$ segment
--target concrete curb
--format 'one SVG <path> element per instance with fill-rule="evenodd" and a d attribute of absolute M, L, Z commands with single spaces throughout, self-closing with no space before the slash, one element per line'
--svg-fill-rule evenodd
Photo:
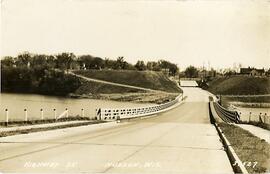
<path fill-rule="evenodd" d="M 62 126 L 74 124 L 85 123 L 90 121 L 68 121 L 66 122 L 61 122 L 49 123 L 39 124 L 29 125 L 23 126 L 25 125 L 10 127 L 1 127 L 0 129 L 0 133 L 6 132 L 17 131 L 27 130 L 41 128 L 48 128 L 58 126 Z"/>
<path fill-rule="evenodd" d="M 211 123 L 214 125 L 218 133 L 218 134 L 222 141 L 222 143 L 224 146 L 226 152 L 231 164 L 234 171 L 234 172 L 239 173 L 248 174 L 248 172 L 244 166 L 242 162 L 237 155 L 232 147 L 230 143 L 221 129 L 218 125 L 217 126 L 216 120 L 213 115 L 213 112 L 214 112 L 215 115 L 215 110 L 213 111 L 211 110 L 214 108 L 210 107 L 210 101 L 209 104 L 209 109 L 210 119 L 212 119 Z"/>
<path fill-rule="evenodd" d="M 91 122 L 86 121 L 84 122 L 73 123 L 58 125 L 45 125 L 41 127 L 29 128 L 23 128 L 11 130 L 4 131 L 0 131 L 0 133 L 8 134 L 11 133 L 16 133 L 14 134 L 13 134 L 5 136 L 0 136 L 1 141 L 2 139 L 3 138 L 12 136 L 23 135 L 33 133 L 42 132 L 46 131 L 46 132 L 50 131 L 54 131 L 62 129 L 72 129 L 80 127 L 89 126 L 93 127 L 91 128 L 96 128 L 100 127 L 109 126 L 117 125 L 118 124 L 117 121 L 108 122 L 104 122 L 89 124 L 87 124 Z M 18 133 L 22 131 L 30 131 L 26 133 Z M 61 127 L 62 126 L 64 127 Z M 55 128 L 56 127 L 58 128 Z M 53 129 L 50 129 L 51 128 Z M 50 130 L 47 130 L 48 129 Z"/>
<path fill-rule="evenodd" d="M 230 143 L 226 137 L 223 133 L 220 127 L 215 123 L 214 124 L 214 125 L 216 128 L 221 139 L 223 143 L 227 154 L 231 163 L 231 164 L 235 164 L 237 165 L 232 165 L 233 168 L 236 173 L 239 173 L 248 174 L 248 172 L 244 166 L 242 162 L 239 158 L 235 152 L 233 148 L 232 148 Z"/>

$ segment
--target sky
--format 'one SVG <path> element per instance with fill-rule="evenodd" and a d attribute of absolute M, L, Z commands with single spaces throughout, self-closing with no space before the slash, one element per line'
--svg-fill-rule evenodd
<path fill-rule="evenodd" d="M 270 68 L 270 0 L 180 0 L 176 1 L 170 0 L 132 0 L 58 0 L 1 0 L 1 59 L 5 56 L 15 56 L 25 51 L 40 54 L 55 54 L 63 52 L 72 52 L 77 55 L 90 54 L 98 57 L 115 59 L 119 56 L 124 56 L 126 61 L 134 63 L 138 60 L 153 61 L 164 59 L 177 64 L 180 69 L 190 65 L 201 66 L 210 66 L 216 68 L 232 67 L 236 63 L 240 63 L 244 66 L 252 66 Z"/>

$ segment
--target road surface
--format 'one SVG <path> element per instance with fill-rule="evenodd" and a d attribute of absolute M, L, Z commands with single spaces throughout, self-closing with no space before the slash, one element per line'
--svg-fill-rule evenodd
<path fill-rule="evenodd" d="M 198 88 L 184 88 L 184 92 L 188 97 L 185 103 L 169 111 L 147 119 L 141 119 L 120 123 L 111 123 L 50 131 L 0 138 L 0 172 L 17 172 L 22 173 L 26 172 L 41 173 L 77 173 L 81 172 L 92 173 L 196 173 L 234 173 L 214 127 L 209 123 L 208 98 L 208 93 Z"/>
<path fill-rule="evenodd" d="M 183 87 L 198 87 L 198 85 L 196 81 L 192 80 L 180 80 L 180 86 Z"/>

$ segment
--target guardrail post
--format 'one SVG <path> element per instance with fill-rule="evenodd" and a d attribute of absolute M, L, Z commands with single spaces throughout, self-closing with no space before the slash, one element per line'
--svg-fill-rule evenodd
<path fill-rule="evenodd" d="M 261 118 L 262 113 L 260 113 L 259 116 L 259 122 L 263 122 L 262 117 Z"/>
<path fill-rule="evenodd" d="M 9 118 L 9 113 L 8 109 L 5 109 L 5 113 L 6 117 L 5 125 L 8 126 Z"/>
<path fill-rule="evenodd" d="M 81 109 L 81 117 L 84 117 L 84 109 Z"/>
<path fill-rule="evenodd" d="M 29 121 L 28 120 L 28 114 L 27 109 L 24 109 L 25 118 L 25 122 Z"/>
<path fill-rule="evenodd" d="M 57 118 L 56 113 L 56 109 L 53 109 L 54 113 L 54 118 L 56 121 Z"/>
<path fill-rule="evenodd" d="M 65 111 L 66 109 L 66 118 L 70 117 L 69 116 L 68 109 L 66 107 Z"/>
<path fill-rule="evenodd" d="M 45 119 L 44 118 L 44 116 L 43 109 L 40 109 L 41 120 Z"/>

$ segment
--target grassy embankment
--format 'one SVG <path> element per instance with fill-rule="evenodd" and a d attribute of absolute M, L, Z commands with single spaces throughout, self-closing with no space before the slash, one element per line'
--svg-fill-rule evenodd
<path fill-rule="evenodd" d="M 51 69 L 45 66 L 39 66 L 31 68 L 23 67 L 3 66 L 1 70 L 1 91 L 4 92 L 27 93 L 39 94 L 55 96 L 68 96 L 89 98 L 102 99 L 108 99 L 122 101 L 149 102 L 162 103 L 175 97 L 181 91 L 174 82 L 173 82 L 161 72 L 127 70 L 97 70 L 77 71 L 77 73 L 87 77 L 123 84 L 140 87 L 163 91 L 165 92 L 151 92 L 136 88 L 126 87 L 103 83 L 99 82 L 87 81 L 78 77 L 68 74 L 63 71 Z"/>
<path fill-rule="evenodd" d="M 180 89 L 166 76 L 161 72 L 149 71 L 144 71 L 122 70 L 101 70 L 103 71 L 97 70 L 91 70 L 87 71 L 76 71 L 75 73 L 91 78 L 117 83 L 129 85 L 158 90 L 169 92 L 180 92 Z"/>
<path fill-rule="evenodd" d="M 262 77 L 242 76 L 233 76 L 229 77 L 225 77 L 217 78 L 213 80 L 208 83 L 209 87 L 207 90 L 215 94 L 230 95 L 251 95 L 266 94 L 270 94 L 270 78 L 268 77 Z"/>
<path fill-rule="evenodd" d="M 241 128 L 237 126 L 224 123 L 218 123 L 218 124 L 227 138 L 231 145 L 234 150 L 250 174 L 251 173 L 260 173 L 269 172 L 270 168 L 270 145 L 266 141 L 259 138 L 255 136 L 248 131 Z M 270 79 L 265 77 L 234 76 L 230 77 L 224 77 L 215 79 L 208 83 L 208 87 L 207 90 L 215 94 L 228 95 L 253 95 L 270 94 Z M 240 102 L 246 104 L 247 102 L 255 104 L 257 103 L 261 104 L 265 102 L 270 102 L 270 97 L 236 97 L 222 96 L 221 100 L 223 105 L 228 106 L 229 103 L 234 102 Z M 260 126 L 265 123 L 257 122 L 248 124 L 253 124 L 257 126 Z"/>
<path fill-rule="evenodd" d="M 266 141 L 259 138 L 250 133 L 250 132 L 243 129 L 237 126 L 228 124 L 226 123 L 220 123 L 218 124 L 227 138 L 235 152 L 242 162 L 244 166 L 245 166 L 249 173 L 262 173 L 269 172 L 270 170 L 270 146 Z"/>
<path fill-rule="evenodd" d="M 122 84 L 140 87 L 156 90 L 163 91 L 165 92 L 150 92 L 145 90 L 119 86 L 97 82 L 82 80 L 82 84 L 71 96 L 90 98 L 107 99 L 121 101 L 147 102 L 158 103 L 162 103 L 172 99 L 176 97 L 181 91 L 174 82 L 171 81 L 167 76 L 160 72 L 146 71 L 119 70 L 118 70 L 89 70 L 85 71 L 75 71 L 74 73 L 87 77 L 100 80 Z"/>
<path fill-rule="evenodd" d="M 253 95 L 270 94 L 270 78 L 268 77 L 262 77 L 240 76 L 232 76 L 230 77 L 225 77 L 217 78 L 209 82 L 208 81 L 208 86 L 207 90 L 214 94 L 229 95 Z M 263 96 L 253 97 L 255 96 L 250 97 L 246 96 L 247 97 L 227 96 L 222 96 L 222 104 L 228 107 L 228 103 L 233 102 L 239 102 L 239 105 L 243 106 L 252 107 L 259 107 L 268 106 L 268 104 L 263 104 L 266 103 L 270 103 L 270 96 Z"/>

